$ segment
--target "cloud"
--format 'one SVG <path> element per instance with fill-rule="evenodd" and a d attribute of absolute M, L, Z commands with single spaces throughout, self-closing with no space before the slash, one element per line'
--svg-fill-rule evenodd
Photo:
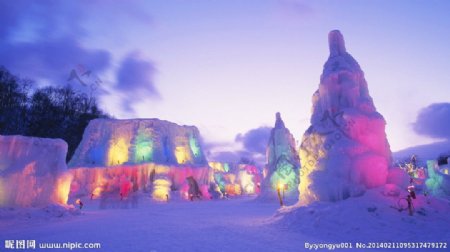
<path fill-rule="evenodd" d="M 19 22 L 18 15 L 18 14 L 22 13 L 19 11 L 25 7 L 25 5 L 23 1 L 0 1 L 0 9 L 4 11 L 2 11 L 2 15 L 0 15 L 0 23 L 3 25 L 0 25 L 0 38 L 3 39 L 10 33 L 12 32 L 13 28 L 17 26 Z"/>
<path fill-rule="evenodd" d="M 13 73 L 35 80 L 39 85 L 65 85 L 69 83 L 76 89 L 87 91 L 79 79 L 85 81 L 86 77 L 98 78 L 102 84 L 96 90 L 98 95 L 103 95 L 109 92 L 118 93 L 124 98 L 125 111 L 131 112 L 133 104 L 141 100 L 144 95 L 159 97 L 153 82 L 153 77 L 155 70 L 152 62 L 143 59 L 136 53 L 128 53 L 124 58 L 117 69 L 113 68 L 111 49 L 107 48 L 98 49 L 89 47 L 89 41 L 94 41 L 98 38 L 126 38 L 128 30 L 123 28 L 140 24 L 148 26 L 152 19 L 138 1 L 132 4 L 113 1 L 89 1 L 85 0 L 75 1 L 26 1 L 19 0 L 15 1 L 0 1 L 0 9 L 4 10 L 0 18 L 0 63 Z M 85 70 L 86 75 L 77 79 L 72 77 L 75 70 L 81 76 L 80 68 Z M 102 76 L 116 76 L 117 84 L 112 81 L 102 80 Z"/>
<path fill-rule="evenodd" d="M 117 72 L 117 83 L 115 87 L 122 95 L 124 107 L 128 112 L 134 112 L 132 105 L 146 98 L 151 97 L 161 98 L 155 87 L 154 80 L 154 76 L 156 72 L 156 69 L 153 63 L 142 58 L 136 51 L 126 56 L 123 60 Z"/>
<path fill-rule="evenodd" d="M 86 35 L 80 21 L 86 16 L 80 5 L 76 5 L 72 2 L 44 1 L 34 2 L 20 1 L 0 1 L 0 7 L 6 14 L 0 15 L 0 21 L 2 25 L 0 29 L 0 64 L 5 66 L 14 73 L 23 74 L 30 78 L 52 82 L 56 84 L 64 84 L 71 70 L 78 64 L 82 64 L 93 71 L 102 72 L 110 66 L 110 53 L 105 50 L 88 49 L 81 44 L 80 39 Z"/>
<path fill-rule="evenodd" d="M 236 142 L 241 142 L 246 150 L 262 154 L 265 154 L 270 135 L 271 129 L 270 127 L 263 126 L 258 128 L 252 129 L 247 132 L 243 134 L 238 134 L 236 137 Z"/>
<path fill-rule="evenodd" d="M 265 155 L 268 142 L 270 136 L 271 128 L 263 126 L 258 128 L 252 129 L 243 134 L 239 134 L 235 137 L 235 141 L 231 143 L 217 142 L 205 142 L 203 145 L 209 161 L 225 162 L 238 163 L 244 160 L 252 161 L 259 167 L 264 167 L 266 160 Z"/>
<path fill-rule="evenodd" d="M 225 151 L 209 152 L 208 156 L 208 160 L 213 161 L 219 162 L 240 163 L 245 163 L 246 161 L 250 161 L 254 162 L 257 166 L 262 167 L 264 166 L 265 162 L 265 156 L 258 153 L 251 152 L 244 150 L 239 150 L 235 151 Z"/>
<path fill-rule="evenodd" d="M 450 103 L 434 103 L 422 109 L 421 110 L 418 115 L 416 121 L 413 125 L 413 129 L 414 129 L 416 133 L 434 138 L 446 139 L 450 139 Z"/>
<path fill-rule="evenodd" d="M 240 153 L 237 151 L 224 151 L 220 152 L 213 152 L 209 153 L 208 159 L 211 161 L 220 162 L 227 162 L 236 163 L 240 161 L 241 157 Z"/>
<path fill-rule="evenodd" d="M 67 37 L 58 39 L 46 41 L 41 41 L 30 43 L 29 42 L 1 45 L 0 50 L 1 57 L 0 64 L 4 65 L 14 73 L 25 73 L 27 77 L 35 79 L 43 79 L 48 80 L 56 84 L 65 84 L 70 72 L 76 65 L 81 64 L 90 70 L 96 73 L 102 72 L 109 67 L 111 58 L 109 52 L 102 50 L 92 50 L 81 47 L 75 38 Z"/>
<path fill-rule="evenodd" d="M 300 0 L 278 0 L 277 3 L 278 10 L 280 14 L 281 15 L 285 18 L 297 18 L 301 17 L 303 18 L 314 13 L 314 9 L 311 6 L 309 2 L 307 5 L 306 1 Z"/>

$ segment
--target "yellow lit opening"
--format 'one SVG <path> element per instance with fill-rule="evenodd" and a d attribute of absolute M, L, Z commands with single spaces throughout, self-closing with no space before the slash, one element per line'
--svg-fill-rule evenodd
<path fill-rule="evenodd" d="M 154 181 L 154 186 L 152 196 L 154 200 L 161 201 L 166 201 L 169 199 L 170 193 L 170 188 L 171 184 L 169 180 L 163 178 L 159 178 Z"/>
<path fill-rule="evenodd" d="M 60 204 L 67 204 L 68 199 L 70 191 L 70 187 L 72 180 L 72 176 L 70 173 L 66 173 L 59 176 L 56 182 L 53 200 Z"/>
<path fill-rule="evenodd" d="M 190 151 L 187 147 L 183 146 L 179 146 L 175 148 L 175 155 L 178 164 L 185 164 L 191 161 L 191 158 Z"/>
<path fill-rule="evenodd" d="M 128 154 L 129 142 L 127 142 L 124 138 L 120 138 L 115 142 L 113 142 L 110 146 L 108 156 L 108 165 L 110 166 L 119 165 L 124 163 L 128 161 Z"/>

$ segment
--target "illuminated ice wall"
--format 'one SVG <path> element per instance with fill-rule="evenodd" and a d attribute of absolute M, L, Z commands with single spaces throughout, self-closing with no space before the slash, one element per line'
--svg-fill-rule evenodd
<path fill-rule="evenodd" d="M 193 126 L 181 126 L 174 123 L 157 119 L 133 119 L 125 120 L 103 119 L 95 119 L 90 122 L 85 131 L 81 142 L 69 163 L 69 167 L 96 167 L 113 166 L 125 164 L 137 164 L 153 162 L 159 164 L 201 166 L 208 165 L 200 144 L 200 137 L 198 129 Z"/>
<path fill-rule="evenodd" d="M 259 170 L 256 166 L 247 164 L 234 164 L 223 162 L 208 162 L 211 168 L 210 179 L 214 184 L 218 188 L 214 189 L 219 193 L 221 197 L 225 195 L 230 196 L 242 195 L 244 194 L 248 195 L 259 194 L 260 192 L 261 178 L 261 174 Z"/>
<path fill-rule="evenodd" d="M 203 192 L 205 198 L 209 196 L 207 190 L 209 183 L 209 168 L 200 143 L 200 134 L 195 126 L 180 126 L 174 123 L 157 119 L 132 119 L 128 120 L 96 119 L 90 122 L 84 133 L 82 140 L 69 164 L 74 177 L 72 188 L 72 195 L 90 195 L 95 198 L 105 194 L 120 194 L 122 198 L 130 193 L 131 187 L 133 191 L 142 190 L 150 193 L 155 200 L 165 201 L 171 197 L 171 191 L 177 191 L 183 196 L 188 189 L 186 178 L 191 176 L 196 180 Z"/>
<path fill-rule="evenodd" d="M 311 125 L 304 134 L 300 148 L 300 158 L 301 162 L 299 191 L 301 204 L 307 204 L 313 201 L 335 201 L 363 194 L 366 188 L 372 188 L 385 184 L 391 161 L 391 153 L 385 132 L 385 121 L 382 115 L 377 112 L 367 86 L 364 74 L 356 60 L 346 51 L 343 36 L 338 30 L 329 32 L 329 44 L 330 54 L 322 73 L 318 90 L 314 94 L 312 99 L 313 105 L 312 110 Z"/>
<path fill-rule="evenodd" d="M 16 206 L 25 207 L 33 207 L 42 206 L 53 203 L 66 204 L 68 196 L 71 178 L 67 171 L 67 167 L 65 162 L 67 150 L 67 145 L 62 139 L 50 139 L 19 136 L 0 136 L 0 207 L 12 207 Z"/>
<path fill-rule="evenodd" d="M 425 182 L 427 189 L 432 195 L 441 196 L 450 196 L 450 176 L 448 172 L 448 166 L 439 167 L 436 160 L 428 160 L 427 163 L 428 177 Z"/>
<path fill-rule="evenodd" d="M 280 113 L 276 113 L 276 120 L 274 128 L 272 129 L 268 144 L 266 154 L 267 162 L 261 196 L 274 198 L 277 197 L 277 190 L 281 190 L 285 195 L 285 197 L 298 199 L 298 182 L 299 184 L 298 174 L 300 163 L 297 151 L 295 147 L 295 139 L 285 125 L 281 117 Z"/>
<path fill-rule="evenodd" d="M 262 175 L 260 171 L 256 166 L 247 164 L 239 164 L 238 167 L 238 174 L 239 182 L 241 186 L 243 195 L 244 194 L 259 194 L 261 190 Z"/>

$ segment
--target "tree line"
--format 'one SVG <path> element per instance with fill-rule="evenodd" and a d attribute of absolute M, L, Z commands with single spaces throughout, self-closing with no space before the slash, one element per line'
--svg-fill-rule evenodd
<path fill-rule="evenodd" d="M 64 140 L 68 143 L 68 148 L 67 161 L 71 158 L 82 138 L 83 132 L 90 120 L 97 118 L 105 118 L 109 116 L 100 109 L 95 98 L 85 93 L 74 90 L 70 85 L 59 87 L 47 86 L 49 87 L 34 88 L 32 80 L 21 78 L 12 74 L 5 68 L 0 65 L 0 135 L 19 135 L 50 138 L 60 138 Z"/>

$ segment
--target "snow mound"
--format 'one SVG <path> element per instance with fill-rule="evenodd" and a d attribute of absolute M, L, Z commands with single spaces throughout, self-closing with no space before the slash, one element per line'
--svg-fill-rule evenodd
<path fill-rule="evenodd" d="M 75 207 L 72 205 L 50 204 L 44 207 L 35 208 L 15 208 L 11 207 L 7 208 L 0 208 L 0 220 L 5 219 L 3 220 L 20 219 L 40 219 L 63 218 L 67 218 L 67 217 L 80 215 L 81 213 L 80 209 Z"/>
<path fill-rule="evenodd" d="M 339 202 L 315 202 L 307 206 L 282 207 L 270 221 L 271 225 L 293 232 L 297 232 L 318 237 L 327 241 L 353 241 L 357 242 L 367 241 L 374 242 L 378 241 L 383 242 L 443 242 L 447 241 L 450 234 L 448 227 L 450 226 L 450 201 L 419 195 L 413 200 L 414 214 L 410 217 L 407 210 L 399 211 L 407 205 L 405 199 L 407 194 L 394 185 L 388 185 L 379 188 L 368 190 L 363 196 L 350 198 Z"/>

